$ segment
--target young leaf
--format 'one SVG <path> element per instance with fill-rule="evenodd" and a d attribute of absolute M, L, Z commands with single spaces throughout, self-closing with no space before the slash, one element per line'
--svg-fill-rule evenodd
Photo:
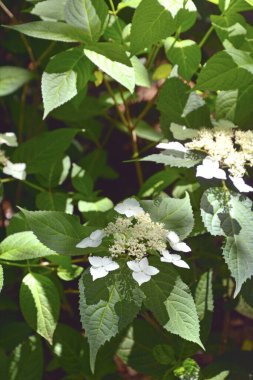
<path fill-rule="evenodd" d="M 0 244 L 0 260 L 16 261 L 33 259 L 37 258 L 44 257 L 57 254 L 55 252 L 49 249 L 41 243 L 31 231 L 26 231 L 22 232 L 19 232 L 9 236 L 4 239 Z"/>
<path fill-rule="evenodd" d="M 4 66 L 0 67 L 0 96 L 5 96 L 10 94 L 14 92 L 21 87 L 27 82 L 32 79 L 33 76 L 31 72 L 25 69 L 17 67 L 9 66 Z"/>
<path fill-rule="evenodd" d="M 149 261 L 161 271 L 155 276 L 153 276 L 149 282 L 143 284 L 142 288 L 146 296 L 144 303 L 147 308 L 153 312 L 156 318 L 167 331 L 178 335 L 182 338 L 196 343 L 203 347 L 199 336 L 200 327 L 196 309 L 193 298 L 188 287 L 181 279 L 174 269 L 156 259 Z"/>
<path fill-rule="evenodd" d="M 67 0 L 65 7 L 65 19 L 67 23 L 73 26 L 84 30 L 84 31 L 87 36 L 87 40 L 93 41 L 97 41 L 103 31 L 104 25 L 107 18 L 108 12 L 108 8 L 104 0 Z"/>
<path fill-rule="evenodd" d="M 182 240 L 186 238 L 190 234 L 192 230 L 194 225 L 194 221 L 192 209 L 188 192 L 183 199 L 176 199 L 168 197 L 161 198 L 154 201 L 142 201 L 141 204 L 145 210 L 150 214 L 153 221 L 160 222 L 165 225 L 166 229 L 171 230 L 175 232 L 179 235 Z"/>
<path fill-rule="evenodd" d="M 178 71 L 181 76 L 188 81 L 189 81 L 197 70 L 201 61 L 201 51 L 197 44 L 193 41 L 189 40 L 185 40 L 176 42 L 174 38 L 170 37 L 165 42 L 165 50 L 168 58 L 174 65 L 178 65 Z"/>
<path fill-rule="evenodd" d="M 52 344 L 53 335 L 57 324 L 60 308 L 60 299 L 58 291 L 53 282 L 49 278 L 39 274 L 29 273 L 23 278 L 20 290 L 20 304 L 21 310 L 26 321 L 30 327 L 43 337 L 51 344 Z"/>
<path fill-rule="evenodd" d="M 190 154 L 173 150 L 166 150 L 165 152 L 158 154 L 153 154 L 140 159 L 142 161 L 150 161 L 174 167 L 179 167 L 177 168 L 183 167 L 188 168 L 193 167 L 199 163 L 200 161 L 201 163 L 201 159 L 199 156 L 199 158 Z"/>
<path fill-rule="evenodd" d="M 54 109 L 65 103 L 74 97 L 80 91 L 84 89 L 92 74 L 92 65 L 88 59 L 84 55 L 82 48 L 75 48 L 58 54 L 51 59 L 42 76 L 42 94 L 45 112 L 44 113 L 44 118 Z"/>
<path fill-rule="evenodd" d="M 64 8 L 66 1 L 67 0 L 46 0 L 42 1 L 39 1 L 41 2 L 35 4 L 34 8 L 32 9 L 31 14 L 36 15 L 42 18 L 42 19 L 59 21 L 63 21 L 64 19 Z"/>
<path fill-rule="evenodd" d="M 38 336 L 30 336 L 28 339 L 16 347 L 12 353 L 10 358 L 8 380 L 42 380 L 43 372 L 43 353 L 41 341 Z"/>
<path fill-rule="evenodd" d="M 226 262 L 236 282 L 235 297 L 239 292 L 242 285 L 245 281 L 253 275 L 253 241 L 251 231 L 253 227 L 253 221 L 252 202 L 249 198 L 233 193 L 224 193 L 222 189 L 218 188 L 214 188 L 206 191 L 203 195 L 201 202 L 201 215 L 206 228 L 213 235 L 226 236 L 226 243 L 223 250 L 223 254 Z"/>
<path fill-rule="evenodd" d="M 162 3 L 157 0 L 142 0 L 135 12 L 132 22 L 130 41 L 131 41 L 131 51 L 133 55 L 137 54 L 141 52 L 146 48 L 154 44 L 171 35 L 175 32 L 176 28 L 175 23 L 171 14 L 168 9 L 165 8 Z"/>
<path fill-rule="evenodd" d="M 84 54 L 97 66 L 104 72 L 110 76 L 125 87 L 131 92 L 133 92 L 135 85 L 135 72 L 129 59 L 123 47 L 115 43 L 102 42 L 97 44 L 88 45 L 84 50 Z"/>
<path fill-rule="evenodd" d="M 49 40 L 56 41 L 72 43 L 75 42 L 79 42 L 83 43 L 87 42 L 87 36 L 84 30 L 80 28 L 77 28 L 62 22 L 46 21 L 36 21 L 28 23 L 19 25 L 9 26 L 5 26 L 9 28 L 17 31 L 31 37 Z"/>
<path fill-rule="evenodd" d="M 80 295 L 80 309 L 82 325 L 86 332 L 90 347 L 90 363 L 92 371 L 94 372 L 95 362 L 98 350 L 107 341 L 108 341 L 117 334 L 133 320 L 140 309 L 144 295 L 137 284 L 132 278 L 131 274 L 126 266 L 122 266 L 122 268 L 112 273 L 106 277 L 93 281 L 91 275 L 87 272 L 82 276 L 79 283 Z"/>
<path fill-rule="evenodd" d="M 73 255 L 81 255 L 83 251 L 79 248 L 75 247 L 85 236 L 85 228 L 80 223 L 78 217 L 61 212 L 55 211 L 27 211 L 23 209 L 21 210 L 24 215 L 30 228 L 41 242 L 47 247 L 55 251 L 60 254 Z"/>

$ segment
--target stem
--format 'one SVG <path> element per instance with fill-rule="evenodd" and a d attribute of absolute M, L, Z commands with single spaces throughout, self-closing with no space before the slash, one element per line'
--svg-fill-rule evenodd
<path fill-rule="evenodd" d="M 108 83 L 107 79 L 104 79 L 105 85 L 108 91 L 114 102 L 116 110 L 123 124 L 126 126 L 128 125 L 128 122 L 123 114 L 120 109 L 115 96 L 113 91 L 111 87 L 109 81 Z"/>
<path fill-rule="evenodd" d="M 121 41 L 123 41 L 122 38 L 122 29 L 120 24 L 119 21 L 117 14 L 117 10 L 116 10 L 114 5 L 113 0 L 109 0 L 110 5 L 112 10 L 112 14 L 114 15 L 116 23 L 117 23 L 117 26 L 119 30 L 121 38 Z"/>
<path fill-rule="evenodd" d="M 27 261 L 27 264 L 23 264 L 17 263 L 11 261 L 5 260 L 1 259 L 3 260 L 0 260 L 0 264 L 5 265 L 18 267 L 23 268 L 35 267 L 39 268 L 43 267 L 50 268 L 56 267 L 54 265 L 36 264 L 30 264 L 28 259 Z"/>
<path fill-rule="evenodd" d="M 201 48 L 202 48 L 205 43 L 211 34 L 214 30 L 214 26 L 212 24 L 211 26 L 206 33 L 198 45 L 200 49 Z"/>
<path fill-rule="evenodd" d="M 150 53 L 146 64 L 146 68 L 149 69 L 151 67 L 152 67 L 154 61 L 160 49 L 160 44 L 156 44 L 158 45 L 154 45 Z"/>
<path fill-rule="evenodd" d="M 137 140 L 137 136 L 135 131 L 133 130 L 135 129 L 131 129 L 130 133 L 131 133 L 132 144 L 133 152 L 133 158 L 139 158 L 139 153 Z M 140 187 L 142 186 L 144 182 L 142 170 L 140 161 L 135 161 L 136 170 L 138 181 Z"/>
<path fill-rule="evenodd" d="M 33 69 L 33 70 L 38 68 L 38 67 L 41 63 L 47 56 L 49 54 L 56 44 L 56 43 L 54 40 L 41 55 L 34 64 L 36 66 L 32 67 Z"/>
<path fill-rule="evenodd" d="M 143 110 L 136 119 L 134 125 L 134 129 L 138 125 L 141 120 L 143 120 L 143 119 L 152 107 L 157 99 L 159 95 L 159 90 L 156 95 L 147 103 Z"/>
<path fill-rule="evenodd" d="M 23 131 L 25 116 L 25 105 L 27 96 L 28 86 L 27 84 L 26 84 L 23 89 L 21 97 L 20 108 L 20 114 L 19 118 L 18 131 L 19 143 L 22 143 L 22 139 Z"/>
<path fill-rule="evenodd" d="M 22 184 L 23 183 L 32 188 L 38 190 L 42 192 L 43 192 L 47 191 L 42 187 L 38 185 L 34 184 L 31 182 L 27 180 L 22 180 Z"/>

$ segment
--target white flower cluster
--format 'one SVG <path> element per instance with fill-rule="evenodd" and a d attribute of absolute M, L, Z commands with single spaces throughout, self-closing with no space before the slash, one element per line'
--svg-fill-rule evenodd
<path fill-rule="evenodd" d="M 181 259 L 180 255 L 171 253 L 167 249 L 167 243 L 175 251 L 189 252 L 190 248 L 183 242 L 181 242 L 179 236 L 173 231 L 168 231 L 162 223 L 153 222 L 149 214 L 144 212 L 137 200 L 133 199 L 128 199 L 114 207 L 118 213 L 127 217 L 119 216 L 114 222 L 110 222 L 104 230 L 96 230 L 88 237 L 82 240 L 77 246 L 79 248 L 98 247 L 102 242 L 103 238 L 108 237 L 112 243 L 109 248 L 109 252 L 111 253 L 111 257 L 106 257 L 90 256 L 89 261 L 91 265 L 90 272 L 94 280 L 104 277 L 111 271 L 119 268 L 119 264 L 111 259 L 115 258 L 124 257 L 133 260 L 127 261 L 127 265 L 132 272 L 132 276 L 140 285 L 150 280 L 152 276 L 160 272 L 158 269 L 149 265 L 147 255 L 153 251 L 159 252 L 161 262 L 170 263 L 182 268 L 189 268 L 188 264 Z"/>
<path fill-rule="evenodd" d="M 207 155 L 203 160 L 202 165 L 197 166 L 197 175 L 207 179 L 216 178 L 226 180 L 227 176 L 225 169 L 228 169 L 229 177 L 240 192 L 246 192 L 253 191 L 253 188 L 244 183 L 243 176 L 246 174 L 247 166 L 253 166 L 253 131 L 246 131 L 236 130 L 232 128 L 224 128 L 219 126 L 212 129 L 201 129 L 197 134 L 195 138 L 190 142 L 183 144 L 177 142 L 165 143 L 160 144 L 156 147 L 163 149 L 171 149 L 186 153 L 193 151 L 201 151 Z"/>
<path fill-rule="evenodd" d="M 0 165 L 4 167 L 3 168 L 2 170 L 4 174 L 9 175 L 20 180 L 24 180 L 26 176 L 26 164 L 24 163 L 12 163 L 7 157 L 6 159 L 5 152 L 1 150 L 0 151 Z M 0 134 L 0 145 L 5 144 L 12 147 L 16 147 L 18 144 L 17 145 L 17 140 L 15 134 L 10 132 L 11 133 Z"/>

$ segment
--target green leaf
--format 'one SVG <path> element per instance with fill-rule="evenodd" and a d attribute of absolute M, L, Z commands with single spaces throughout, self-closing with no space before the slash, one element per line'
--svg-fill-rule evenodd
<path fill-rule="evenodd" d="M 93 41 L 97 41 L 102 33 L 104 28 L 105 22 L 107 18 L 108 12 L 108 8 L 104 0 L 67 0 L 65 8 L 65 19 L 67 23 L 73 26 L 84 30 L 88 40 Z"/>
<path fill-rule="evenodd" d="M 78 217 L 61 212 L 55 211 L 27 211 L 23 209 L 21 210 L 24 215 L 30 228 L 41 242 L 46 246 L 60 254 L 73 255 L 80 255 L 83 253 L 81 249 L 76 248 L 76 246 L 85 236 L 85 228 L 80 223 Z"/>
<path fill-rule="evenodd" d="M 48 173 L 48 169 L 57 159 L 62 158 L 63 153 L 68 148 L 77 132 L 77 129 L 63 128 L 50 132 L 46 132 L 25 142 L 16 149 L 13 156 L 14 162 L 25 162 L 27 166 L 26 170 L 28 174 L 37 173 L 42 173 L 40 174 Z M 55 143 L 57 140 L 57 144 Z"/>
<path fill-rule="evenodd" d="M 108 198 L 106 197 L 94 202 L 90 202 L 81 200 L 78 202 L 78 207 L 79 211 L 83 213 L 92 212 L 105 212 L 113 208 L 113 204 L 111 200 Z"/>
<path fill-rule="evenodd" d="M 41 1 L 35 5 L 31 12 L 31 14 L 36 15 L 42 18 L 42 19 L 51 20 L 61 21 L 64 20 L 64 8 L 66 1 L 67 0 L 44 0 L 46 1 Z"/>
<path fill-rule="evenodd" d="M 170 150 L 166 150 L 159 154 L 153 154 L 140 159 L 140 161 L 150 161 L 174 167 L 184 167 L 188 168 L 193 167 L 196 165 L 200 162 L 201 162 L 201 158 L 197 156 L 190 153 L 186 153 L 174 150 L 168 149 Z"/>
<path fill-rule="evenodd" d="M 0 260 L 16 261 L 34 259 L 44 257 L 57 254 L 55 252 L 49 249 L 41 243 L 31 231 L 27 231 L 23 232 L 19 232 L 9 236 L 2 241 L 0 245 Z"/>
<path fill-rule="evenodd" d="M 91 77 L 92 73 L 92 65 L 88 59 L 84 55 L 82 48 L 73 48 L 75 49 L 68 50 L 58 54 L 51 59 L 42 76 L 42 93 L 45 112 L 44 113 L 44 118 L 54 109 L 65 103 L 74 97 L 79 91 L 83 90 Z"/>
<path fill-rule="evenodd" d="M 4 274 L 2 265 L 0 265 L 0 291 L 1 293 L 4 283 Z"/>
<path fill-rule="evenodd" d="M 210 378 L 204 380 L 225 380 L 228 376 L 230 372 L 228 371 L 223 371 L 221 372 L 217 375 L 211 378 Z"/>
<path fill-rule="evenodd" d="M 125 87 L 132 93 L 134 91 L 135 83 L 135 72 L 133 67 L 123 47 L 122 46 L 112 42 L 101 42 L 96 44 L 88 45 L 84 50 L 84 54 L 97 66 L 104 72 L 110 76 Z"/>
<path fill-rule="evenodd" d="M 42 380 L 43 372 L 43 353 L 41 341 L 38 336 L 31 336 L 25 341 L 16 347 L 12 353 L 10 359 L 8 380 Z"/>
<path fill-rule="evenodd" d="M 192 78 L 193 74 L 197 71 L 201 61 L 201 50 L 195 42 L 191 40 L 176 41 L 176 43 L 174 38 L 170 37 L 165 42 L 165 50 L 168 58 L 174 65 L 178 65 L 178 71 L 181 76 L 188 81 Z"/>
<path fill-rule="evenodd" d="M 250 53 L 242 50 L 237 49 L 227 40 L 225 40 L 223 44 L 226 50 L 226 51 L 232 59 L 234 63 L 239 67 L 237 68 L 241 68 L 245 70 L 251 74 L 253 74 L 253 59 Z"/>
<path fill-rule="evenodd" d="M 151 82 L 150 80 L 148 71 L 142 62 L 135 56 L 133 56 L 130 60 L 135 72 L 135 79 L 136 85 L 149 88 L 151 87 Z"/>
<path fill-rule="evenodd" d="M 205 317 L 208 312 L 212 312 L 214 308 L 213 300 L 212 279 L 212 272 L 210 271 L 201 275 L 200 279 L 199 279 L 195 293 L 195 302 L 198 316 L 200 321 L 202 321 Z"/>
<path fill-rule="evenodd" d="M 176 232 L 182 240 L 186 238 L 190 234 L 192 230 L 194 225 L 194 221 L 192 209 L 188 192 L 183 199 L 176 199 L 168 197 L 159 198 L 153 201 L 141 201 L 141 205 L 143 206 L 144 210 L 150 214 L 152 220 L 154 221 L 163 223 L 165 225 L 166 229 L 171 230 Z"/>
<path fill-rule="evenodd" d="M 133 320 L 140 309 L 143 298 L 143 293 L 137 284 L 132 278 L 130 271 L 124 265 L 118 270 L 103 278 L 93 281 L 90 274 L 86 272 L 79 281 L 80 297 L 80 309 L 82 325 L 86 332 L 90 347 L 90 363 L 92 371 L 94 372 L 95 361 L 99 348 L 117 334 Z"/>
<path fill-rule="evenodd" d="M 3 350 L 4 349 L 0 349 L 0 378 L 3 379 L 8 379 L 8 360 L 7 356 Z"/>
<path fill-rule="evenodd" d="M 33 76 L 31 72 L 25 69 L 17 67 L 9 66 L 3 66 L 1 67 L 0 68 L 0 97 L 8 95 L 14 92 L 21 87 L 27 82 L 32 79 Z"/>
<path fill-rule="evenodd" d="M 56 193 L 48 192 L 42 192 L 37 194 L 36 199 L 36 205 L 39 210 L 58 211 L 66 211 L 68 196 L 68 194 L 66 193 L 54 192 Z"/>
<path fill-rule="evenodd" d="M 196 343 L 203 347 L 199 336 L 199 331 L 200 327 L 197 313 L 193 298 L 188 287 L 181 279 L 174 269 L 169 265 L 162 263 L 156 259 L 149 261 L 160 271 L 157 275 L 152 277 L 150 281 L 142 285 L 142 288 L 146 296 L 144 303 L 146 307 L 153 312 L 155 317 L 167 331 L 180 336 L 182 338 Z"/>
<path fill-rule="evenodd" d="M 159 142 L 162 139 L 163 135 L 159 132 L 155 130 L 152 126 L 145 122 L 146 121 L 141 120 L 135 129 L 137 136 L 143 139 L 145 139 L 149 141 Z"/>
<path fill-rule="evenodd" d="M 76 190 L 81 193 L 87 195 L 91 195 L 92 193 L 94 184 L 90 176 L 84 169 L 79 166 L 73 163 L 71 175 L 72 179 L 72 184 L 75 189 Z"/>
<path fill-rule="evenodd" d="M 170 135 L 170 127 L 172 122 L 181 125 L 183 125 L 189 128 L 197 128 L 205 126 L 211 126 L 210 119 L 210 111 L 204 101 L 199 95 L 192 91 L 189 86 L 184 83 L 177 77 L 172 77 L 167 80 L 162 89 L 159 96 L 157 106 L 162 115 L 166 117 L 165 123 L 162 123 L 161 127 L 166 137 Z"/>
<path fill-rule="evenodd" d="M 233 90 L 239 88 L 246 87 L 252 80 L 252 75 L 242 66 L 236 64 L 228 53 L 224 51 L 217 53 L 211 57 L 201 71 L 198 77 L 197 84 L 195 89 L 207 90 L 211 91 L 226 90 Z"/>
<path fill-rule="evenodd" d="M 222 42 L 227 39 L 241 47 L 247 34 L 247 25 L 243 16 L 239 14 L 235 13 L 226 13 L 218 16 L 214 15 L 211 16 L 211 20 L 217 34 L 221 41 Z"/>
<path fill-rule="evenodd" d="M 172 16 L 170 12 L 157 0 L 142 0 L 135 12 L 132 22 L 130 41 L 131 41 L 131 51 L 133 55 L 143 51 L 145 48 L 149 47 L 154 44 L 171 35 L 175 32 L 176 26 Z"/>
<path fill-rule="evenodd" d="M 201 202 L 201 215 L 206 228 L 213 235 L 226 236 L 226 243 L 223 250 L 223 255 L 232 275 L 235 279 L 236 283 L 235 296 L 239 293 L 242 285 L 245 281 L 253 275 L 253 241 L 251 233 L 253 226 L 253 222 L 252 201 L 248 198 L 238 194 L 228 192 L 224 193 L 222 189 L 218 188 L 214 188 L 206 191 L 203 195 Z"/>
<path fill-rule="evenodd" d="M 52 344 L 53 335 L 57 324 L 60 310 L 60 299 L 58 291 L 53 282 L 48 278 L 42 275 L 33 273 L 29 273 L 23 278 L 20 290 L 20 304 L 21 310 L 26 321 L 30 327 L 43 337 L 51 344 Z"/>
<path fill-rule="evenodd" d="M 160 195 L 161 191 L 162 191 L 167 188 L 174 182 L 178 179 L 180 178 L 180 176 L 177 169 L 167 168 L 165 168 L 165 169 L 161 171 L 156 173 L 147 179 L 141 187 L 139 191 L 138 196 L 140 198 L 154 198 L 159 195 Z"/>
<path fill-rule="evenodd" d="M 80 42 L 82 43 L 87 42 L 87 36 L 84 30 L 80 28 L 77 28 L 62 22 L 46 21 L 36 21 L 28 23 L 19 25 L 9 26 L 4 26 L 17 31 L 31 37 L 55 41 L 66 42 L 71 43 L 76 42 Z"/>

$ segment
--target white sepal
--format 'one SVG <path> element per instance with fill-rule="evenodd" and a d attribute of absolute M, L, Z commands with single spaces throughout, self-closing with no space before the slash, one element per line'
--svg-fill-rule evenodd
<path fill-rule="evenodd" d="M 211 158 L 211 157 L 208 156 L 204 159 L 203 160 L 202 165 L 198 165 L 197 168 L 196 176 L 198 177 L 202 177 L 208 179 L 216 178 L 225 180 L 227 177 L 226 178 L 226 173 L 224 170 L 219 168 L 219 162 Z"/>
<path fill-rule="evenodd" d="M 0 134 L 0 145 L 3 144 L 5 144 L 12 147 L 18 147 L 17 138 L 15 134 L 11 132 L 6 132 L 8 133 Z"/>
<path fill-rule="evenodd" d="M 4 174 L 9 175 L 17 179 L 21 180 L 25 180 L 26 176 L 26 164 L 24 163 L 12 163 L 11 161 L 7 160 L 6 160 L 4 164 L 3 171 Z"/>
<path fill-rule="evenodd" d="M 90 272 L 94 281 L 99 278 L 105 277 L 111 271 L 117 270 L 119 268 L 119 264 L 115 262 L 109 257 L 89 256 L 89 261 L 91 265 Z"/>
<path fill-rule="evenodd" d="M 173 231 L 169 231 L 167 235 L 167 238 L 172 249 L 176 251 L 186 252 L 190 252 L 191 250 L 191 248 L 185 243 L 180 241 L 180 239 L 178 235 Z"/>
<path fill-rule="evenodd" d="M 128 198 L 114 207 L 115 211 L 116 211 L 120 214 L 126 215 L 128 217 L 137 216 L 144 213 L 144 211 L 137 200 L 133 198 Z"/>
<path fill-rule="evenodd" d="M 173 150 L 181 152 L 186 153 L 189 151 L 184 145 L 178 142 L 171 142 L 167 143 L 161 143 L 156 146 L 156 148 L 161 149 L 169 150 Z"/>
<path fill-rule="evenodd" d="M 144 258 L 139 261 L 131 261 L 127 262 L 128 267 L 133 271 L 132 275 L 135 281 L 137 281 L 139 285 L 141 285 L 146 282 L 148 282 L 151 278 L 153 276 L 159 273 L 158 269 L 152 266 L 149 266 L 148 259 Z"/>
<path fill-rule="evenodd" d="M 98 247 L 102 242 L 103 237 L 104 239 L 105 233 L 103 230 L 99 230 L 99 229 L 93 232 L 92 232 L 90 236 L 84 239 L 76 245 L 77 248 L 81 248 Z"/>
<path fill-rule="evenodd" d="M 229 177 L 233 183 L 235 187 L 240 191 L 238 192 L 251 192 L 253 191 L 253 187 L 247 185 L 243 179 L 244 178 L 239 177 L 235 177 L 229 176 Z"/>
<path fill-rule="evenodd" d="M 161 256 L 162 256 L 160 260 L 163 262 L 170 263 L 176 266 L 184 268 L 188 268 L 189 270 L 189 265 L 184 261 L 182 260 L 180 255 L 176 254 L 169 254 L 171 253 L 167 250 L 165 250 L 161 252 Z"/>

